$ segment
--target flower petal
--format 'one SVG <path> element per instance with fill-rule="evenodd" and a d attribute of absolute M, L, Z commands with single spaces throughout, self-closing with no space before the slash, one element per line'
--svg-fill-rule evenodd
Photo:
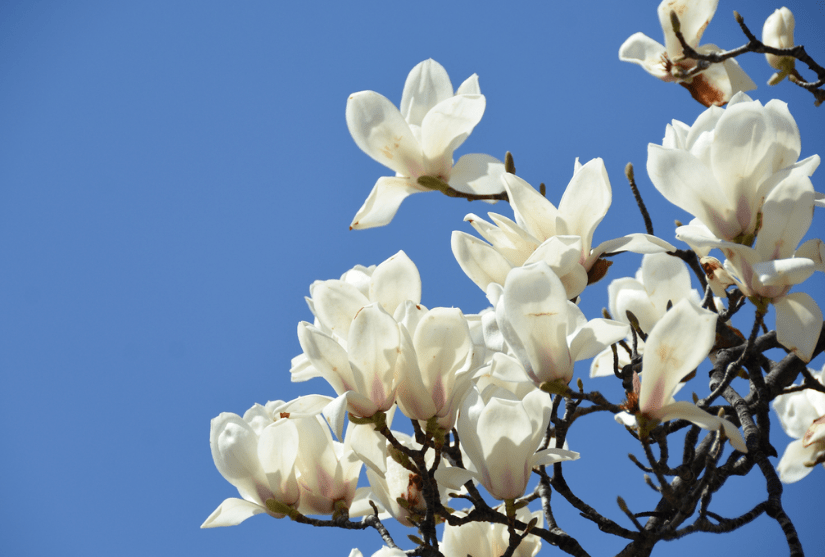
<path fill-rule="evenodd" d="M 657 78 L 665 80 L 671 75 L 666 71 L 663 56 L 665 53 L 665 47 L 656 41 L 648 37 L 641 32 L 637 32 L 629 37 L 621 46 L 619 52 L 619 60 L 637 64 L 641 66 L 650 74 Z"/>
<path fill-rule="evenodd" d="M 479 122 L 485 110 L 486 102 L 484 95 L 460 95 L 444 100 L 430 110 L 424 118 L 421 128 L 421 146 L 426 161 L 428 174 L 447 179 L 452 168 L 452 152 L 461 145 Z"/>
<path fill-rule="evenodd" d="M 402 250 L 375 267 L 370 284 L 370 300 L 379 302 L 388 314 L 393 315 L 399 305 L 408 299 L 417 305 L 421 300 L 421 281 L 419 271 L 413 262 Z"/>
<path fill-rule="evenodd" d="M 377 181 L 365 202 L 356 214 L 349 229 L 363 229 L 387 225 L 395 215 L 402 201 L 410 195 L 424 191 L 423 189 L 410 179 L 395 177 L 381 177 Z"/>
<path fill-rule="evenodd" d="M 459 231 L 453 231 L 451 238 L 451 245 L 454 256 L 462 269 L 469 278 L 482 289 L 486 291 L 488 285 L 492 283 L 503 284 L 509 271 L 513 266 L 508 260 L 489 245 L 470 235 Z"/>
<path fill-rule="evenodd" d="M 773 303 L 777 311 L 776 320 L 777 341 L 805 362 L 809 362 L 812 355 L 822 329 L 823 316 L 819 307 L 809 294 L 801 292 L 790 294 Z"/>
<path fill-rule="evenodd" d="M 349 130 L 358 147 L 376 161 L 401 175 L 416 178 L 421 175 L 424 163 L 421 147 L 398 109 L 385 97 L 373 91 L 362 91 L 351 95 L 348 100 L 346 110 L 346 119 Z"/>
<path fill-rule="evenodd" d="M 744 439 L 740 431 L 733 424 L 726 420 L 712 415 L 701 409 L 691 402 L 682 401 L 669 404 L 662 408 L 655 416 L 662 421 L 666 421 L 679 418 L 687 420 L 704 429 L 714 431 L 723 428 L 732 446 L 737 450 L 744 453 L 748 452 Z"/>
<path fill-rule="evenodd" d="M 231 526 L 239 524 L 248 518 L 255 515 L 267 512 L 263 507 L 245 500 L 236 498 L 228 498 L 222 502 L 220 506 L 211 514 L 200 527 L 207 528 Z"/>
<path fill-rule="evenodd" d="M 556 233 L 560 235 L 579 235 L 582 239 L 582 249 L 586 252 L 585 256 L 589 255 L 593 234 L 597 226 L 605 216 L 612 202 L 612 194 L 609 180 L 602 158 L 595 158 L 584 165 L 574 175 L 567 187 L 559 203 L 556 229 Z"/>
<path fill-rule="evenodd" d="M 671 60 L 675 60 L 683 56 L 683 50 L 674 32 L 670 17 L 671 11 L 675 12 L 679 19 L 681 30 L 687 44 L 693 47 L 697 46 L 707 26 L 714 15 L 718 4 L 718 0 L 664 0 L 659 5 L 657 11 L 662 28 L 664 32 L 666 49 Z"/>
<path fill-rule="evenodd" d="M 427 112 L 439 103 L 453 96 L 453 88 L 447 72 L 440 64 L 432 59 L 428 59 L 418 64 L 410 71 L 405 82 L 400 107 L 400 113 L 409 125 L 420 126 Z"/>
<path fill-rule="evenodd" d="M 483 154 L 468 154 L 461 157 L 453 167 L 449 182 L 450 186 L 460 192 L 475 194 L 497 194 L 505 191 L 501 178 L 505 171 L 504 165 L 497 159 L 491 156 Z M 496 199 L 489 202 L 495 203 Z"/>

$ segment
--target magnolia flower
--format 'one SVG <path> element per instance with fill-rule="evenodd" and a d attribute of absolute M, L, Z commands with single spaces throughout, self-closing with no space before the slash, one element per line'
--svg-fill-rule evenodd
<path fill-rule="evenodd" d="M 785 180 L 805 181 L 819 165 L 820 159 L 817 154 L 797 162 L 801 149 L 801 143 L 798 128 L 785 103 L 773 99 L 764 106 L 741 92 L 733 98 L 726 109 L 712 107 L 704 111 L 691 126 L 675 120 L 667 128 L 662 145 L 649 144 L 647 170 L 654 185 L 667 200 L 695 216 L 719 239 L 749 245 L 758 231 L 759 217 L 764 202 L 772 190 Z"/>
<path fill-rule="evenodd" d="M 298 335 L 301 348 L 317 374 L 327 380 L 342 400 L 346 401 L 348 410 L 359 417 L 372 417 L 376 412 L 389 410 L 395 402 L 398 381 L 414 356 L 409 336 L 377 301 L 360 309 L 350 324 L 345 348 L 331 336 L 307 322 L 301 322 L 298 327 Z"/>
<path fill-rule="evenodd" d="M 400 409 L 408 418 L 425 421 L 434 417 L 438 419 L 439 425 L 448 431 L 453 428 L 459 403 L 471 385 L 472 374 L 479 363 L 466 319 L 458 308 L 434 308 L 421 317 L 414 330 L 412 340 L 415 358 L 408 361 L 405 370 L 398 383 L 397 398 Z"/>
<path fill-rule="evenodd" d="M 663 253 L 645 255 L 635 278 L 626 277 L 613 280 L 608 288 L 610 314 L 619 321 L 630 324 L 626 311 L 631 311 L 638 320 L 641 330 L 647 333 L 651 331 L 653 327 L 666 313 L 668 304 L 674 304 L 686 298 L 698 306 L 701 301 L 699 293 L 691 287 L 691 277 L 686 265 L 678 258 Z M 613 351 L 608 347 L 592 360 L 590 377 L 613 376 Z M 630 354 L 620 346 L 618 350 L 620 368 L 630 363 Z M 641 354 L 644 350 L 644 341 L 637 337 L 637 352 Z"/>
<path fill-rule="evenodd" d="M 677 237 L 700 249 L 719 248 L 727 258 L 724 265 L 713 257 L 702 258 L 703 265 L 709 275 L 711 284 L 719 292 L 721 288 L 733 283 L 764 312 L 770 302 L 776 309 L 776 322 L 777 340 L 804 361 L 809 361 L 819 336 L 822 320 L 822 312 L 811 296 L 805 292 L 789 293 L 791 288 L 807 279 L 816 270 L 825 271 L 822 259 L 822 243 L 819 239 L 810 240 L 793 251 L 807 231 L 813 219 L 814 197 L 813 187 L 807 177 L 790 174 L 771 191 L 764 203 L 761 220 L 762 226 L 753 248 L 736 243 L 719 240 L 705 227 L 695 224 L 677 229 Z"/>
<path fill-rule="evenodd" d="M 371 557 L 406 557 L 406 553 L 400 549 L 394 548 L 390 548 L 386 546 L 373 553 Z M 349 557 L 363 557 L 363 555 L 358 548 L 354 548 L 349 555 Z"/>
<path fill-rule="evenodd" d="M 346 348 L 349 331 L 355 316 L 362 308 L 372 303 L 379 303 L 384 310 L 391 315 L 400 314 L 406 312 L 405 302 L 410 301 L 417 306 L 421 301 L 421 281 L 417 267 L 402 250 L 376 266 L 366 267 L 359 265 L 344 273 L 340 279 L 313 282 L 310 288 L 311 297 L 305 299 L 315 317 L 314 328 L 335 339 L 342 347 Z M 301 354 L 293 359 L 290 371 L 292 382 L 304 381 L 320 375 L 305 355 Z"/>
<path fill-rule="evenodd" d="M 485 98 L 480 93 L 477 75 L 470 76 L 454 93 L 449 77 L 441 65 L 430 59 L 416 65 L 407 77 L 399 110 L 385 97 L 373 91 L 364 91 L 350 95 L 346 110 L 346 119 L 349 130 L 358 147 L 375 160 L 396 172 L 396 177 L 381 177 L 351 223 L 350 229 L 360 229 L 386 225 L 391 221 L 404 198 L 412 194 L 430 190 L 418 178 L 431 177 L 449 184 L 453 189 L 466 193 L 493 194 L 503 191 L 498 177 L 505 172 L 503 164 L 495 158 L 480 154 L 465 155 L 453 166 L 453 153 L 470 134 L 485 112 Z"/>
<path fill-rule="evenodd" d="M 465 557 L 469 555 L 476 557 L 499 557 L 505 553 L 509 545 L 510 540 L 507 525 L 495 523 L 472 522 L 459 526 L 445 525 L 442 543 L 439 549 L 447 557 Z M 528 535 L 520 544 L 512 555 L 516 557 L 534 557 L 541 548 L 541 539 L 534 535 Z M 525 506 L 516 510 L 516 518 L 522 522 L 529 524 L 534 518 L 538 527 L 543 527 L 544 516 L 541 511 L 530 512 Z M 463 517 L 465 513 L 457 512 L 454 516 Z"/>
<path fill-rule="evenodd" d="M 218 470 L 227 481 L 237 488 L 242 498 L 227 498 L 206 520 L 200 528 L 237 525 L 255 514 L 266 513 L 280 519 L 285 515 L 275 512 L 267 506 L 267 501 L 273 500 L 291 507 L 297 506 L 301 495 L 296 464 L 300 447 L 306 450 L 314 447 L 305 441 L 299 446 L 298 431 L 294 420 L 282 420 L 269 424 L 258 434 L 248 422 L 233 413 L 222 413 L 211 421 L 210 442 L 213 459 Z"/>
<path fill-rule="evenodd" d="M 783 7 L 774 11 L 766 20 L 763 27 L 762 42 L 767 46 L 783 49 L 794 47 L 794 39 L 793 35 L 795 23 L 793 14 L 788 8 Z M 769 79 L 768 84 L 773 85 L 777 84 L 794 71 L 795 58 L 788 56 L 779 56 L 766 53 L 766 58 L 769 65 L 779 71 Z"/>
<path fill-rule="evenodd" d="M 568 300 L 564 287 L 559 279 L 546 263 L 540 262 L 512 270 L 507 277 L 502 295 L 496 307 L 497 320 L 507 344 L 521 363 L 526 373 L 535 384 L 558 383 L 565 386 L 573 378 L 574 362 L 592 357 L 609 345 L 623 338 L 629 331 L 628 325 L 605 319 L 594 319 L 588 322 L 579 308 Z"/>
<path fill-rule="evenodd" d="M 713 431 L 723 428 L 733 447 L 746 454 L 747 448 L 739 430 L 727 420 L 711 415 L 690 402 L 675 401 L 673 396 L 680 382 L 700 364 L 708 354 L 715 341 L 716 314 L 700 308 L 684 298 L 661 318 L 649 333 L 642 358 L 643 377 L 640 385 L 636 376 L 634 382 L 634 394 L 638 396 L 638 409 L 635 413 L 638 426 L 641 431 L 646 432 L 659 423 L 679 418 L 687 420 L 702 428 Z"/>
<path fill-rule="evenodd" d="M 732 57 L 720 64 L 712 64 L 706 69 L 697 74 L 686 75 L 697 66 L 697 60 L 685 59 L 683 49 L 673 29 L 670 13 L 675 12 L 679 19 L 681 30 L 687 44 L 701 54 L 707 54 L 721 50 L 713 44 L 698 46 L 700 39 L 716 10 L 718 0 L 662 0 L 657 11 L 665 38 L 664 46 L 640 32 L 634 34 L 623 43 L 619 51 L 619 59 L 640 65 L 650 74 L 664 81 L 678 83 L 689 90 L 694 99 L 706 106 L 723 105 L 737 92 L 755 89 L 755 85 Z"/>
<path fill-rule="evenodd" d="M 825 394 L 810 388 L 789 394 L 777 396 L 773 403 L 783 429 L 794 441 L 789 443 L 777 467 L 782 483 L 792 483 L 800 480 L 809 474 L 817 463 L 822 463 L 825 468 Z M 825 384 L 825 365 L 820 372 L 812 374 L 821 384 Z"/>
<path fill-rule="evenodd" d="M 462 404 L 456 427 L 463 446 L 477 472 L 455 467 L 438 470 L 435 475 L 437 481 L 453 489 L 460 489 L 463 484 L 473 479 L 478 480 L 494 498 L 501 500 L 514 499 L 524 494 L 533 466 L 547 465 L 562 461 L 579 459 L 579 453 L 551 448 L 536 452 L 541 442 L 550 419 L 552 401 L 546 392 L 534 391 L 526 395 L 523 400 L 519 400 L 510 392 L 491 385 L 481 393 L 473 386 Z"/>
<path fill-rule="evenodd" d="M 676 250 L 673 246 L 655 237 L 644 234 L 633 234 L 600 244 L 595 249 L 591 248 L 594 231 L 606 214 L 612 200 L 611 188 L 602 159 L 596 158 L 582 166 L 576 161 L 573 177 L 567 187 L 557 208 L 525 181 L 513 174 L 505 174 L 503 178 L 516 221 L 494 213 L 489 213 L 493 225 L 471 213 L 465 218 L 489 244 L 462 232 L 453 232 L 451 244 L 454 256 L 468 277 L 485 291 L 490 283 L 502 285 L 511 269 L 539 261 L 545 261 L 565 284 L 568 299 L 573 299 L 581 293 L 589 282 L 594 282 L 605 275 L 607 264 L 595 265 L 604 253 L 626 251 L 650 253 Z"/>

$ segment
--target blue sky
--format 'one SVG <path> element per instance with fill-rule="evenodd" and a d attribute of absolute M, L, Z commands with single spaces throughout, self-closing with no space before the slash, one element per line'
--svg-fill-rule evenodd
<path fill-rule="evenodd" d="M 685 92 L 617 59 L 618 46 L 636 30 L 662 40 L 654 3 L 599 1 L 583 3 L 401 2 L 140 2 L 5 2 L 0 5 L 0 419 L 5 427 L 0 463 L 0 552 L 7 555 L 221 555 L 237 553 L 347 556 L 353 546 L 370 554 L 381 546 L 377 534 L 313 529 L 260 515 L 237 527 L 204 531 L 197 528 L 221 501 L 237 493 L 215 470 L 208 445 L 209 420 L 224 410 L 241 414 L 254 403 L 332 391 L 324 381 L 289 383 L 289 360 L 299 352 L 295 326 L 312 317 L 303 298 L 313 280 L 335 278 L 356 264 L 376 264 L 403 249 L 421 269 L 425 306 L 456 306 L 471 314 L 487 306 L 483 293 L 461 272 L 449 249 L 451 230 L 472 231 L 462 217 L 492 208 L 427 193 L 408 199 L 388 228 L 349 232 L 348 225 L 374 183 L 386 170 L 361 152 L 349 136 L 343 116 L 351 92 L 372 89 L 398 103 L 405 77 L 414 64 L 431 57 L 446 67 L 455 86 L 475 72 L 487 99 L 486 115 L 457 154 L 514 152 L 518 174 L 534 185 L 545 181 L 550 201 L 557 202 L 572 173 L 574 158 L 604 157 L 613 188 L 614 205 L 596 233 L 596 242 L 644 230 L 622 172 L 631 160 L 658 235 L 673 242 L 673 219 L 689 220 L 687 214 L 663 202 L 644 172 L 648 142 L 659 143 L 671 118 L 691 123 L 702 110 Z M 636 511 L 654 500 L 626 453 L 642 451 L 609 416 L 595 417 L 569 440 L 583 458 L 567 467 L 570 484 L 588 503 L 628 527 L 614 501 L 621 494 Z M 787 101 L 802 133 L 802 157 L 825 152 L 825 107 L 814 108 L 811 95 L 787 84 L 768 88 L 769 69 L 759 54 L 739 60 L 760 88 L 751 94 L 765 103 L 776 95 Z M 659 546 L 653 555 L 694 555 L 696 551 L 785 552 L 777 523 L 763 517 L 731 536 L 696 536 Z M 819 501 L 825 487 L 825 470 L 817 469 L 805 481 L 786 487 L 785 505 L 808 548 L 821 544 Z M 744 42 L 730 13 L 738 8 L 755 32 L 778 5 L 763 1 L 722 2 L 703 40 L 732 48 Z M 825 64 L 825 2 L 786 2 L 797 15 L 796 39 Z M 732 480 L 714 499 L 717 513 L 734 517 L 759 501 L 765 485 L 756 476 Z M 559 500 L 557 520 L 594 555 L 613 554 L 621 548 Z M 592 319 L 606 303 L 609 280 L 634 273 L 640 256 L 624 255 L 581 307 Z M 824 304 L 822 276 L 809 280 L 808 290 Z M 788 440 L 777 424 L 772 434 L 780 454 Z M 825 230 L 820 212 L 809 236 L 822 237 Z M 598 388 L 618 401 L 620 393 L 605 380 Z M 389 525 L 402 543 L 407 532 L 393 522 Z M 824 192 L 821 169 L 812 180 Z M 506 204 L 492 209 L 511 217 Z"/>

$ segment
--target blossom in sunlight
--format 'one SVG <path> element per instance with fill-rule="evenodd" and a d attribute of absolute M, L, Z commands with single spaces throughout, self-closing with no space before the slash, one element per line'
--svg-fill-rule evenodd
<path fill-rule="evenodd" d="M 476 557 L 499 557 L 505 553 L 509 545 L 509 536 L 507 525 L 496 523 L 471 522 L 460 526 L 445 525 L 442 543 L 440 549 L 446 557 L 465 557 L 469 555 Z M 513 554 L 514 557 L 534 557 L 539 551 L 541 547 L 541 539 L 533 535 L 528 535 L 520 544 Z M 529 524 L 534 518 L 538 527 L 543 527 L 544 517 L 541 511 L 532 512 L 524 506 L 516 511 L 516 518 L 522 522 Z M 463 517 L 465 513 L 457 512 L 454 516 Z"/>
<path fill-rule="evenodd" d="M 713 44 L 699 46 L 699 42 L 717 7 L 718 0 L 662 0 L 657 11 L 665 39 L 665 46 L 638 31 L 622 44 L 619 51 L 619 60 L 638 64 L 650 74 L 664 81 L 678 83 L 689 90 L 694 99 L 706 106 L 723 105 L 730 100 L 735 93 L 755 89 L 755 85 L 732 57 L 720 64 L 712 64 L 706 69 L 697 74 L 688 73 L 698 65 L 696 60 L 684 58 L 684 51 L 674 31 L 670 14 L 675 12 L 680 22 L 681 30 L 687 44 L 701 54 L 709 54 L 721 50 Z"/>
<path fill-rule="evenodd" d="M 764 106 L 742 93 L 735 96 L 725 109 L 712 107 L 704 111 L 691 126 L 675 120 L 667 127 L 662 145 L 649 144 L 647 170 L 654 185 L 667 200 L 693 215 L 719 239 L 749 245 L 759 231 L 762 206 L 772 190 L 781 184 L 788 188 L 790 181 L 807 182 L 819 164 L 820 158 L 817 154 L 798 162 L 801 142 L 798 128 L 785 103 L 773 99 Z"/>
<path fill-rule="evenodd" d="M 453 428 L 459 404 L 470 387 L 473 373 L 481 362 L 472 340 L 467 322 L 460 310 L 456 308 L 434 308 L 421 316 L 414 330 L 410 331 L 415 357 L 409 361 L 404 373 L 399 380 L 397 394 L 398 407 L 408 418 L 425 421 L 437 417 L 439 425 L 448 431 Z"/>
<path fill-rule="evenodd" d="M 227 498 L 202 524 L 202 528 L 236 525 L 256 514 L 266 513 L 281 519 L 285 514 L 275 512 L 267 507 L 267 501 L 272 500 L 291 507 L 297 506 L 301 494 L 296 466 L 299 450 L 298 431 L 293 420 L 281 420 L 269 424 L 258 434 L 248 422 L 234 413 L 222 413 L 211 421 L 210 442 L 213 459 L 218 470 L 227 481 L 237 488 L 242 498 Z"/>
<path fill-rule="evenodd" d="M 776 308 L 776 324 L 777 340 L 804 361 L 810 361 L 819 335 L 823 316 L 821 310 L 812 297 L 804 292 L 789 293 L 791 288 L 807 279 L 816 270 L 825 271 L 823 243 L 820 239 L 812 239 L 795 249 L 812 223 L 814 206 L 814 189 L 807 176 L 794 176 L 790 174 L 771 191 L 764 203 L 761 213 L 762 226 L 753 248 L 736 243 L 719 240 L 706 227 L 695 225 L 677 228 L 677 237 L 700 249 L 719 248 L 727 258 L 724 265 L 714 258 L 705 256 L 702 261 L 711 278 L 711 284 L 720 283 L 723 288 L 732 282 L 765 313 L 768 303 Z M 716 271 L 722 267 L 724 274 Z"/>
<path fill-rule="evenodd" d="M 778 396 L 774 399 L 773 406 L 779 418 L 781 426 L 787 434 L 796 440 L 788 444 L 777 467 L 782 482 L 792 483 L 800 480 L 809 474 L 817 463 L 822 463 L 825 468 L 825 394 L 810 388 L 792 393 Z M 810 373 L 821 384 L 825 384 L 825 365 L 821 371 Z"/>
<path fill-rule="evenodd" d="M 627 310 L 631 311 L 638 320 L 641 330 L 646 333 L 650 332 L 655 324 L 665 315 L 669 303 L 675 304 L 685 298 L 698 306 L 702 300 L 697 290 L 691 288 L 690 274 L 684 262 L 678 258 L 663 253 L 645 255 L 635 278 L 626 277 L 613 280 L 608 288 L 610 314 L 617 320 L 629 324 Z M 613 350 L 608 347 L 592 360 L 590 372 L 591 377 L 613 376 Z M 623 347 L 618 347 L 619 369 L 630 363 L 630 355 Z M 637 353 L 644 353 L 644 341 L 637 337 Z"/>
<path fill-rule="evenodd" d="M 794 33 L 795 21 L 792 13 L 786 6 L 774 11 L 765 21 L 762 34 L 762 42 L 767 46 L 783 49 L 794 47 Z M 781 56 L 765 53 L 766 58 L 769 65 L 779 71 L 769 79 L 768 84 L 773 85 L 777 84 L 794 71 L 795 63 L 795 58 L 788 56 Z"/>
<path fill-rule="evenodd" d="M 633 234 L 605 242 L 591 249 L 594 231 L 606 214 L 612 202 L 612 192 L 603 160 L 598 157 L 583 165 L 576 161 L 573 177 L 567 187 L 557 208 L 525 181 L 513 174 L 504 174 L 503 179 L 515 217 L 515 222 L 501 215 L 489 213 L 492 225 L 472 213 L 465 218 L 488 243 L 463 232 L 455 231 L 452 236 L 452 249 L 457 261 L 469 278 L 485 291 L 490 283 L 503 285 L 510 269 L 539 261 L 545 261 L 560 278 L 565 287 L 568 299 L 573 299 L 583 291 L 589 282 L 595 282 L 604 276 L 608 263 L 597 264 L 604 253 L 630 251 L 640 253 L 652 253 L 676 250 L 669 243 L 647 234 Z"/>
<path fill-rule="evenodd" d="M 314 281 L 310 287 L 310 298 L 305 298 L 315 318 L 313 325 L 316 329 L 333 338 L 345 348 L 351 325 L 357 313 L 364 307 L 372 303 L 379 303 L 388 314 L 395 315 L 406 311 L 405 302 L 411 302 L 417 306 L 421 299 L 421 280 L 417 267 L 402 250 L 378 265 L 367 267 L 358 265 L 343 274 L 340 279 Z M 321 375 L 306 356 L 302 354 L 293 359 L 290 371 L 293 382 L 305 381 Z"/>
<path fill-rule="evenodd" d="M 639 429 L 646 432 L 659 423 L 679 418 L 687 420 L 702 428 L 713 431 L 722 428 L 734 448 L 746 454 L 747 448 L 739 430 L 727 420 L 712 415 L 690 402 L 674 400 L 673 396 L 680 382 L 706 358 L 715 341 L 716 315 L 693 304 L 687 299 L 682 299 L 658 321 L 649 334 L 642 359 L 642 378 L 641 385 L 636 381 L 634 387 L 638 396 L 638 409 L 635 413 Z"/>
<path fill-rule="evenodd" d="M 558 383 L 562 386 L 567 385 L 573 377 L 574 362 L 592 357 L 609 345 L 623 338 L 629 331 L 628 325 L 614 321 L 598 318 L 588 322 L 579 308 L 567 299 L 564 287 L 559 279 L 546 263 L 539 262 L 513 270 L 508 276 L 496 309 L 497 320 L 505 340 L 531 380 L 537 385 Z"/>
<path fill-rule="evenodd" d="M 485 194 L 501 193 L 502 188 L 499 178 L 504 172 L 504 165 L 493 157 L 481 154 L 465 155 L 453 166 L 453 153 L 471 133 L 483 115 L 486 101 L 479 88 L 477 75 L 471 76 L 454 92 L 446 70 L 431 58 L 415 66 L 407 77 L 399 110 L 385 97 L 371 90 L 354 93 L 349 97 L 346 110 L 346 119 L 349 130 L 358 147 L 378 162 L 396 172 L 396 176 L 379 178 L 367 199 L 355 216 L 350 229 L 361 229 L 386 225 L 391 221 L 403 200 L 411 194 L 431 190 L 432 186 L 422 185 L 421 177 L 435 178 L 462 193 Z"/>
<path fill-rule="evenodd" d="M 550 419 L 552 400 L 548 394 L 540 391 L 533 391 L 520 400 L 507 390 L 491 385 L 481 393 L 473 386 L 462 404 L 456 428 L 462 444 L 476 471 L 455 467 L 437 470 L 435 477 L 437 481 L 453 489 L 460 489 L 463 484 L 474 479 L 480 482 L 494 498 L 501 500 L 514 499 L 523 495 L 534 466 L 545 465 L 580 458 L 578 453 L 562 449 L 549 448 L 537 452 Z"/>
<path fill-rule="evenodd" d="M 373 553 L 371 557 L 406 557 L 406 553 L 400 549 L 394 548 L 390 548 L 386 546 Z M 356 548 L 351 550 L 349 557 L 363 557 L 363 555 L 359 549 Z"/>

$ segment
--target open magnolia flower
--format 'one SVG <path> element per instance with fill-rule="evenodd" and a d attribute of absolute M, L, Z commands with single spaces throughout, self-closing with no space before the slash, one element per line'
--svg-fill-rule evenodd
<path fill-rule="evenodd" d="M 735 96 L 725 109 L 712 107 L 704 111 L 691 126 L 675 120 L 667 127 L 662 145 L 649 144 L 647 170 L 654 185 L 667 200 L 695 216 L 719 239 L 749 245 L 759 231 L 761 207 L 772 190 L 784 182 L 793 181 L 806 182 L 819 165 L 820 158 L 817 154 L 798 162 L 801 146 L 798 128 L 784 101 L 771 100 L 764 106 L 742 93 Z"/>
<path fill-rule="evenodd" d="M 699 46 L 699 42 L 717 7 L 718 0 L 662 0 L 657 11 L 665 39 L 664 46 L 640 32 L 634 34 L 625 41 L 620 48 L 618 59 L 640 65 L 650 74 L 664 81 L 677 82 L 690 91 L 693 98 L 705 106 L 724 105 L 736 92 L 753 90 L 757 87 L 732 57 L 720 64 L 712 64 L 706 69 L 697 74 L 690 72 L 698 65 L 696 60 L 684 58 L 684 51 L 674 31 L 670 15 L 673 11 L 679 19 L 682 33 L 687 44 L 701 54 L 707 54 L 721 50 L 713 44 Z"/>
<path fill-rule="evenodd" d="M 806 389 L 789 394 L 777 396 L 774 400 L 773 405 L 784 431 L 796 440 L 788 444 L 777 468 L 781 481 L 789 484 L 800 480 L 809 474 L 817 463 L 822 463 L 825 468 L 825 393 L 810 389 Z M 812 372 L 812 376 L 822 384 L 825 384 L 825 367 L 819 372 Z"/>
<path fill-rule="evenodd" d="M 686 265 L 679 258 L 664 253 L 645 255 L 635 278 L 626 277 L 613 280 L 608 288 L 609 308 L 612 316 L 621 322 L 630 324 L 626 311 L 630 311 L 637 317 L 642 332 L 649 333 L 657 322 L 666 314 L 669 303 L 675 304 L 686 298 L 699 307 L 701 300 L 699 292 L 691 288 L 691 279 Z M 598 377 L 613 376 L 613 351 L 608 347 L 592 360 L 590 372 L 590 377 Z M 619 369 L 630 363 L 630 355 L 626 349 L 618 347 Z M 644 350 L 644 341 L 637 337 L 637 352 L 641 354 Z"/>
<path fill-rule="evenodd" d="M 614 321 L 598 318 L 588 322 L 579 308 L 567 299 L 565 290 L 560 280 L 545 262 L 540 262 L 515 269 L 508 275 L 503 291 L 496 306 L 496 317 L 501 331 L 511 350 L 521 363 L 528 377 L 538 386 L 557 382 L 562 389 L 573 378 L 574 362 L 592 357 L 611 344 L 623 338 L 629 331 L 628 325 Z M 505 380 L 514 378 L 499 376 Z M 491 289 L 500 287 L 491 284 Z"/>
<path fill-rule="evenodd" d="M 537 452 L 550 420 L 553 399 L 548 394 L 540 391 L 533 391 L 520 400 L 508 391 L 490 384 L 481 394 L 475 386 L 469 392 L 462 405 L 457 424 L 457 430 L 463 447 L 477 472 L 455 467 L 437 470 L 435 476 L 437 481 L 453 489 L 460 489 L 463 484 L 473 479 L 478 480 L 494 498 L 502 500 L 519 498 L 524 493 L 534 466 L 545 465 L 579 458 L 579 453 L 562 449 L 549 448 Z"/>
<path fill-rule="evenodd" d="M 481 119 L 485 109 L 485 97 L 481 95 L 476 74 L 470 77 L 454 92 L 445 69 L 431 58 L 415 66 L 407 77 L 399 110 L 385 97 L 373 91 L 364 91 L 352 94 L 347 102 L 346 119 L 349 130 L 358 147 L 375 160 L 396 172 L 396 176 L 380 178 L 352 222 L 350 229 L 361 229 L 386 225 L 391 221 L 403 200 L 411 194 L 433 190 L 432 184 L 418 178 L 434 178 L 463 193 L 486 194 L 500 193 L 502 188 L 499 178 L 504 172 L 504 165 L 493 157 L 481 154 L 464 155 L 453 167 L 453 152 L 461 145 Z"/>
<path fill-rule="evenodd" d="M 762 42 L 767 46 L 783 49 L 794 47 L 794 34 L 795 21 L 792 13 L 786 6 L 774 11 L 766 20 L 763 27 Z M 769 79 L 768 84 L 773 85 L 777 84 L 794 71 L 795 65 L 795 58 L 788 56 L 781 56 L 765 53 L 766 58 L 769 65 L 779 71 Z"/>
<path fill-rule="evenodd" d="M 505 174 L 503 178 L 516 221 L 494 213 L 489 213 L 493 225 L 471 213 L 465 218 L 489 244 L 465 233 L 457 231 L 453 232 L 451 244 L 454 256 L 468 277 L 485 291 L 492 282 L 503 286 L 510 269 L 542 260 L 549 265 L 564 284 L 568 299 L 573 299 L 583 291 L 589 282 L 594 282 L 606 274 L 607 264 L 596 265 L 604 253 L 630 251 L 638 253 L 652 253 L 676 250 L 669 243 L 647 234 L 633 234 L 605 242 L 591 249 L 594 231 L 606 214 L 612 202 L 612 193 L 603 160 L 596 158 L 583 165 L 576 161 L 573 177 L 567 187 L 557 208 L 527 182 L 512 174 Z"/>
<path fill-rule="evenodd" d="M 717 295 L 724 295 L 722 288 L 734 283 L 764 313 L 770 303 L 776 308 L 776 324 L 777 340 L 804 361 L 810 361 L 820 332 L 823 317 L 821 310 L 810 295 L 803 292 L 789 293 L 792 287 L 804 281 L 816 270 L 825 271 L 823 260 L 823 245 L 820 239 L 811 239 L 794 251 L 813 220 L 814 200 L 813 187 L 806 176 L 794 176 L 790 174 L 771 191 L 762 208 L 762 226 L 753 248 L 736 243 L 719 240 L 706 228 L 698 224 L 678 228 L 676 237 L 703 251 L 718 247 L 727 257 L 724 265 L 713 257 L 703 257 L 702 262 Z"/>
<path fill-rule="evenodd" d="M 690 402 L 674 400 L 673 396 L 681 381 L 706 358 L 715 340 L 716 314 L 699 308 L 684 298 L 661 318 L 649 334 L 642 359 L 642 380 L 639 386 L 638 378 L 634 378 L 634 390 L 638 398 L 638 410 L 634 409 L 638 426 L 644 435 L 659 423 L 679 418 L 687 420 L 702 428 L 713 431 L 722 428 L 734 448 L 744 453 L 748 452 L 743 437 L 737 428 L 726 420 L 710 414 Z"/>

